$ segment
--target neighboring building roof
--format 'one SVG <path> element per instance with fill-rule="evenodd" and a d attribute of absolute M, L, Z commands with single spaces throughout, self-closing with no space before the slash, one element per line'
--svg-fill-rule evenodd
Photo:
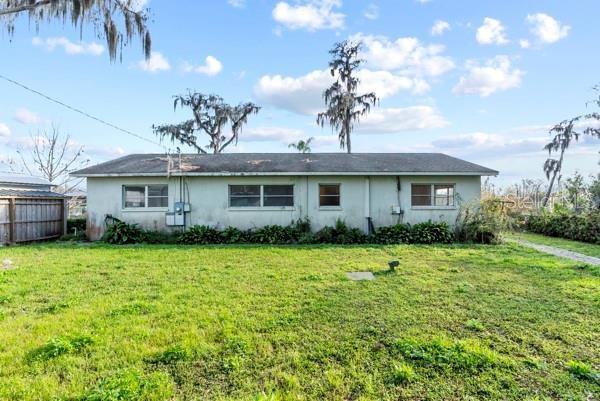
<path fill-rule="evenodd" d="M 61 198 L 59 199 L 65 198 L 65 195 L 50 191 L 32 190 L 24 190 L 4 189 L 0 189 L 0 198 L 4 197 L 19 198 Z"/>
<path fill-rule="evenodd" d="M 425 175 L 498 175 L 497 171 L 440 153 L 314 153 L 310 154 L 290 153 L 230 153 L 217 155 L 209 154 L 193 154 L 171 155 L 171 164 L 166 154 L 133 154 L 73 172 L 75 176 L 93 177 L 110 176 L 164 176 L 168 174 L 177 176 L 182 175 L 285 175 L 386 175 L 408 174 Z M 170 163 L 171 168 L 166 172 Z"/>
<path fill-rule="evenodd" d="M 19 185 L 30 186 L 51 186 L 51 183 L 43 178 L 31 176 L 16 174 L 8 174 L 6 175 L 0 175 L 0 185 L 5 184 L 11 184 L 11 186 Z"/>

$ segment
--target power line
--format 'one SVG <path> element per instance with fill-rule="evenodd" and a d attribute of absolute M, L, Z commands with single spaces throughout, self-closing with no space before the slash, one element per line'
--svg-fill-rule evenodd
<path fill-rule="evenodd" d="M 69 105 L 50 96 L 29 87 L 21 83 L 0 74 L 0 78 L 6 81 L 44 98 L 50 101 L 60 105 L 70 110 L 117 130 L 152 144 L 162 147 L 165 151 L 167 150 L 165 146 L 133 132 L 113 124 L 79 109 Z"/>

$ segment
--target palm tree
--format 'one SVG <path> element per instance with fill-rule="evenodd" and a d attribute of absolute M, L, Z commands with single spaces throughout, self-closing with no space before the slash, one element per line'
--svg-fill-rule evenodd
<path fill-rule="evenodd" d="M 361 116 L 365 116 L 378 101 L 376 94 L 372 92 L 360 95 L 357 94 L 357 88 L 360 81 L 354 74 L 363 62 L 358 56 L 362 45 L 360 41 L 356 43 L 347 41 L 335 44 L 329 52 L 332 56 L 329 66 L 331 75 L 338 79 L 322 94 L 328 109 L 317 115 L 317 123 L 322 127 L 326 122 L 330 124 L 333 131 L 337 130 L 341 149 L 347 148 L 347 153 L 351 153 L 351 133 L 354 128 L 354 123 L 359 121 Z"/>
<path fill-rule="evenodd" d="M 303 154 L 307 153 L 311 153 L 312 148 L 311 150 L 310 144 L 314 139 L 315 138 L 311 137 L 306 140 L 299 140 L 298 142 L 289 144 L 287 148 L 292 148 Z"/>

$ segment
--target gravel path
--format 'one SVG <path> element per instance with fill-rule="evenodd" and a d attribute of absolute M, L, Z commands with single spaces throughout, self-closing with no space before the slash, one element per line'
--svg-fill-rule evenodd
<path fill-rule="evenodd" d="M 514 239 L 509 240 L 519 244 L 536 250 L 542 252 L 565 258 L 593 265 L 600 265 L 600 258 L 597 258 L 566 250 L 550 246 L 538 244 L 524 240 Z"/>

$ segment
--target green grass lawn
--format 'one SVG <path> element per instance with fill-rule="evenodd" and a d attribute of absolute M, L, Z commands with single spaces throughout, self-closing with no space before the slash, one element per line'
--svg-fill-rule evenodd
<path fill-rule="evenodd" d="M 600 245 L 576 241 L 560 238 L 551 237 L 533 233 L 517 232 L 507 234 L 508 238 L 512 238 L 524 240 L 539 244 L 552 246 L 594 257 L 600 258 Z"/>
<path fill-rule="evenodd" d="M 0 400 L 500 400 L 585 400 L 600 394 L 597 372 L 600 366 L 600 271 L 510 244 L 498 246 L 280 247 L 238 246 L 206 247 L 148 246 L 111 247 L 107 246 L 48 245 L 0 248 L 0 259 L 11 258 L 14 269 L 0 271 Z M 377 280 L 366 282 L 347 281 L 344 271 L 373 270 Z M 384 273 L 388 260 L 398 259 L 402 262 L 396 274 Z"/>

